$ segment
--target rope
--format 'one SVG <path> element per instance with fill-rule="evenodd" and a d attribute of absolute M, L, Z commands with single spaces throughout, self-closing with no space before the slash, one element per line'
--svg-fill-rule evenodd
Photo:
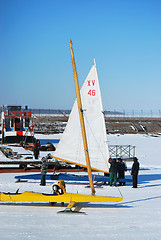
<path fill-rule="evenodd" d="M 117 187 L 118 190 L 122 198 L 123 198 L 123 196 L 119 188 Z"/>

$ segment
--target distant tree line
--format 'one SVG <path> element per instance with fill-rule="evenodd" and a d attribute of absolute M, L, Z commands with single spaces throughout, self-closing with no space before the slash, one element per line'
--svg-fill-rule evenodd
<path fill-rule="evenodd" d="M 52 109 L 28 109 L 34 114 L 62 114 L 69 115 L 71 111 L 72 110 L 68 110 Z M 107 115 L 124 115 L 124 114 L 123 112 L 113 111 L 104 111 L 104 114 Z"/>
<path fill-rule="evenodd" d="M 30 111 L 34 114 L 60 114 L 64 115 L 62 114 L 69 115 L 71 111 L 72 110 L 52 109 L 40 109 L 42 108 L 37 109 L 33 108 L 29 108 L 28 111 Z M 104 111 L 104 114 L 107 115 L 122 115 L 126 114 L 124 112 L 114 111 Z M 2 111 L 2 107 L 0 107 L 0 112 Z M 26 108 L 24 107 L 22 107 L 22 110 Z"/>
<path fill-rule="evenodd" d="M 136 117 L 161 117 L 161 110 L 156 111 L 151 110 L 147 111 L 141 110 L 132 110 L 124 111 L 126 110 L 118 111 L 117 110 L 109 111 L 105 110 L 104 113 L 105 115 L 118 116 L 122 116 L 129 117 L 127 116 Z M 31 111 L 34 114 L 38 115 L 42 114 L 46 115 L 45 114 L 49 115 L 49 114 L 69 115 L 71 111 L 72 110 L 62 109 L 49 109 L 35 108 L 31 108 L 27 110 Z M 25 106 L 21 108 L 23 109 L 21 110 L 28 108 Z M 2 107 L 0 107 L 0 112 L 2 111 Z"/>

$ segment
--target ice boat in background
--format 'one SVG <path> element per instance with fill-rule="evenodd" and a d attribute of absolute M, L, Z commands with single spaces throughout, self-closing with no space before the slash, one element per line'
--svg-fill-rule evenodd
<path fill-rule="evenodd" d="M 31 148 L 29 147 L 33 145 L 34 135 L 32 121 L 32 112 L 28 110 L 28 109 L 27 105 L 23 110 L 22 106 L 18 105 L 7 105 L 9 106 L 4 106 L 2 107 L 1 120 L 1 128 L 0 135 L 1 145 L 3 144 L 7 145 L 12 144 L 22 145 L 26 148 Z"/>

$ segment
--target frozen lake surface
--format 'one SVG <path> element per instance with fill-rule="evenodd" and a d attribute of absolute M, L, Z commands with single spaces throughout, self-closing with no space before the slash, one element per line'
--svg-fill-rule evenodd
<path fill-rule="evenodd" d="M 161 174 L 161 137 L 156 137 L 148 135 L 136 135 L 108 135 L 108 144 L 132 145 L 136 146 L 136 155 L 140 161 L 139 183 L 137 189 L 133 189 L 129 182 L 128 185 L 120 187 L 113 187 L 105 186 L 101 189 L 95 189 L 98 194 L 114 196 L 120 196 L 120 190 L 123 197 L 123 201 L 118 203 L 98 204 L 91 203 L 85 204 L 78 204 L 87 215 L 62 214 L 64 215 L 57 214 L 58 211 L 63 209 L 60 204 L 51 208 L 48 204 L 14 203 L 8 203 L 0 202 L 0 216 L 1 222 L 0 226 L 1 240 L 18 239 L 22 240 L 31 239 L 39 240 L 44 239 L 68 240 L 75 239 L 108 239 L 112 240 L 115 239 L 124 240 L 143 239 L 150 240 L 155 239 L 159 240 L 161 235 Z M 9 173 L 0 173 L 0 192 L 15 192 L 19 188 L 19 192 L 28 191 L 33 191 L 50 193 L 52 182 L 48 182 L 45 187 L 40 186 L 38 181 L 32 181 L 25 183 L 16 183 L 14 177 L 19 174 Z M 83 186 L 67 185 L 67 191 L 78 192 L 86 192 L 91 191 Z M 125 175 L 130 175 L 129 171 Z M 130 170 L 131 164 L 128 164 Z"/>

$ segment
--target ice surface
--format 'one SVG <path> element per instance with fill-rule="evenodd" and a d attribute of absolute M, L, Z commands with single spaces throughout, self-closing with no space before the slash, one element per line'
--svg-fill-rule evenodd
<path fill-rule="evenodd" d="M 141 169 L 139 173 L 139 183 L 137 189 L 133 189 L 131 184 L 120 187 L 112 187 L 106 186 L 101 189 L 96 189 L 98 194 L 114 196 L 120 196 L 119 189 L 123 196 L 124 200 L 118 203 L 98 204 L 100 203 L 78 204 L 87 215 L 60 215 L 56 212 L 63 209 L 60 204 L 51 208 L 48 204 L 13 203 L 15 204 L 0 202 L 0 239 L 3 240 L 19 240 L 33 239 L 38 240 L 45 239 L 66 240 L 85 239 L 92 240 L 97 239 L 124 240 L 143 239 L 150 240 L 154 239 L 159 240 L 161 235 L 161 148 L 161 137 L 159 137 L 137 134 L 139 135 L 108 135 L 108 144 L 136 145 L 136 155 L 139 160 Z M 10 192 L 14 192 L 19 188 L 19 192 L 28 191 L 38 191 L 49 193 L 51 192 L 51 186 L 52 182 L 47 182 L 47 186 L 43 187 L 39 185 L 39 181 L 31 181 L 27 183 L 15 183 L 14 174 L 0 173 L 0 191 Z M 91 191 L 83 186 L 79 186 L 67 185 L 67 191 L 80 192 L 78 193 Z M 130 176 L 130 171 L 125 174 Z M 128 164 L 129 169 L 132 166 Z"/>

